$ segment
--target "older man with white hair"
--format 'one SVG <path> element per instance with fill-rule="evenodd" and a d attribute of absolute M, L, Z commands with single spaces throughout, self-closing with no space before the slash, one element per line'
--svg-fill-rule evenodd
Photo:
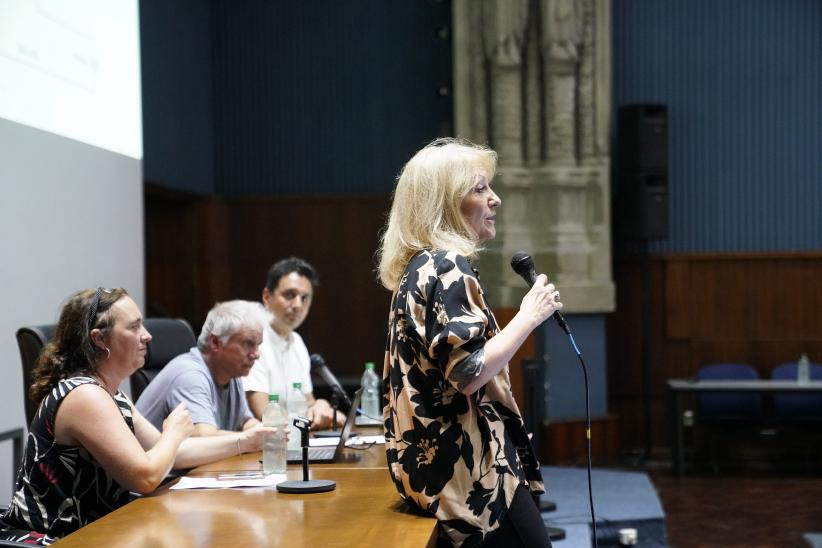
<path fill-rule="evenodd" d="M 259 357 L 259 346 L 262 341 L 262 326 L 270 321 L 269 315 L 260 304 L 241 300 L 234 300 L 216 304 L 208 314 L 195 347 L 170 361 L 146 388 L 136 404 L 139 411 L 158 428 L 179 403 L 186 402 L 190 416 L 195 425 L 194 436 L 208 436 L 246 430 L 260 424 L 249 409 L 241 380 L 249 371 Z"/>

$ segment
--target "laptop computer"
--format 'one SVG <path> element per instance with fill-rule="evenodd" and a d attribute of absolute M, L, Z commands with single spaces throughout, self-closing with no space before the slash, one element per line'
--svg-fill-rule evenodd
<path fill-rule="evenodd" d="M 326 446 L 308 447 L 308 457 L 310 463 L 322 463 L 333 462 L 341 457 L 347 441 L 350 437 L 357 413 L 361 396 L 362 389 L 358 389 L 355 393 L 348 413 L 344 424 L 340 432 L 339 443 L 335 446 Z M 302 448 L 294 450 L 287 450 L 287 462 L 291 464 L 302 462 Z"/>

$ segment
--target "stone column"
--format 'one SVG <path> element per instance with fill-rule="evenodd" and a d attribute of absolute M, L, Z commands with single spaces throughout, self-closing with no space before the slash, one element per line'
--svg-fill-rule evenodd
<path fill-rule="evenodd" d="M 523 283 L 507 266 L 512 254 L 521 249 L 531 252 L 538 267 L 560 286 L 567 313 L 602 313 L 614 310 L 614 289 L 611 273 L 608 123 L 610 103 L 608 0 L 454 0 L 455 115 L 456 135 L 493 147 L 499 154 L 499 169 L 494 185 L 503 202 L 498 214 L 496 239 L 489 243 L 480 263 L 484 283 L 495 306 L 517 307 L 524 291 Z"/>

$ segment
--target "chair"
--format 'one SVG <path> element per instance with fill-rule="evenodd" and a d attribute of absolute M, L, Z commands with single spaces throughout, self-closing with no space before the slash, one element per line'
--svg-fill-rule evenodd
<path fill-rule="evenodd" d="M 190 325 L 183 319 L 161 318 L 145 318 L 144 324 L 153 337 L 148 347 L 144 366 L 132 375 L 129 381 L 132 394 L 132 401 L 136 400 L 148 384 L 165 365 L 175 356 L 187 351 L 196 344 L 196 338 Z M 54 334 L 55 325 L 25 326 L 17 330 L 16 336 L 20 352 L 23 374 L 24 401 L 27 425 L 31 423 L 40 402 L 34 402 L 27 396 L 32 382 L 32 370 L 42 349 Z"/>
<path fill-rule="evenodd" d="M 817 393 L 811 394 L 781 393 L 773 393 L 773 404 L 774 418 L 782 422 L 822 422 L 822 394 Z M 797 381 L 797 362 L 791 362 L 778 365 L 771 372 L 772 380 Z M 810 380 L 822 380 L 822 364 L 816 363 L 810 363 Z"/>
<path fill-rule="evenodd" d="M 710 429 L 710 442 L 711 462 L 714 473 L 718 473 L 717 447 L 719 436 L 726 437 L 730 434 L 748 431 L 753 427 L 757 429 L 761 426 L 762 416 L 762 402 L 759 394 L 749 393 L 727 393 L 723 394 L 698 394 L 697 399 L 697 418 Z M 715 363 L 702 366 L 696 376 L 699 381 L 715 380 L 738 381 L 755 380 L 759 378 L 758 372 L 751 365 L 736 363 Z"/>
<path fill-rule="evenodd" d="M 40 402 L 33 402 L 29 396 L 29 389 L 32 383 L 32 372 L 40 353 L 47 342 L 52 338 L 56 325 L 47 325 L 23 327 L 17 330 L 16 337 L 21 357 L 24 399 L 26 419 L 26 424 L 29 425 L 33 419 Z"/>
<path fill-rule="evenodd" d="M 143 323 L 152 336 L 152 341 L 149 343 L 144 366 L 131 375 L 130 382 L 132 401 L 136 401 L 149 383 L 169 361 L 178 355 L 186 352 L 192 347 L 196 345 L 196 337 L 190 325 L 186 320 L 178 318 L 146 318 Z"/>
<path fill-rule="evenodd" d="M 742 420 L 746 421 L 762 419 L 762 408 L 761 397 L 757 394 L 731 393 L 729 394 L 700 394 L 697 399 L 697 407 L 700 418 L 704 420 L 716 420 L 727 421 Z M 755 380 L 759 378 L 758 372 L 751 366 L 745 364 L 731 363 L 718 363 L 706 365 L 700 368 L 697 374 L 697 380 L 734 380 L 738 381 Z"/>
<path fill-rule="evenodd" d="M 814 457 L 814 450 L 819 440 L 819 428 L 822 423 L 822 394 L 816 393 L 809 394 L 803 393 L 773 393 L 773 415 L 782 437 L 782 446 L 788 448 L 793 447 L 804 454 L 804 466 L 809 471 L 813 469 L 814 463 L 818 463 L 818 457 Z M 772 380 L 791 381 L 797 382 L 797 362 L 791 362 L 778 365 L 771 372 Z M 815 381 L 822 380 L 822 364 L 816 363 L 809 364 L 810 379 Z"/>

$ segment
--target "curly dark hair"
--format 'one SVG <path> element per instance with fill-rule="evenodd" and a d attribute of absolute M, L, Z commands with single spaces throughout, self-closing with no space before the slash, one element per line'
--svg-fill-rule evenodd
<path fill-rule="evenodd" d="M 122 288 L 107 290 L 97 288 L 82 290 L 72 295 L 63 307 L 53 336 L 41 353 L 32 372 L 33 381 L 30 390 L 30 396 L 34 402 L 40 402 L 60 380 L 80 375 L 92 375 L 96 370 L 96 362 L 107 353 L 94 345 L 91 339 L 91 330 L 100 329 L 107 336 L 113 328 L 114 320 L 111 310 L 112 305 L 128 293 Z"/>

